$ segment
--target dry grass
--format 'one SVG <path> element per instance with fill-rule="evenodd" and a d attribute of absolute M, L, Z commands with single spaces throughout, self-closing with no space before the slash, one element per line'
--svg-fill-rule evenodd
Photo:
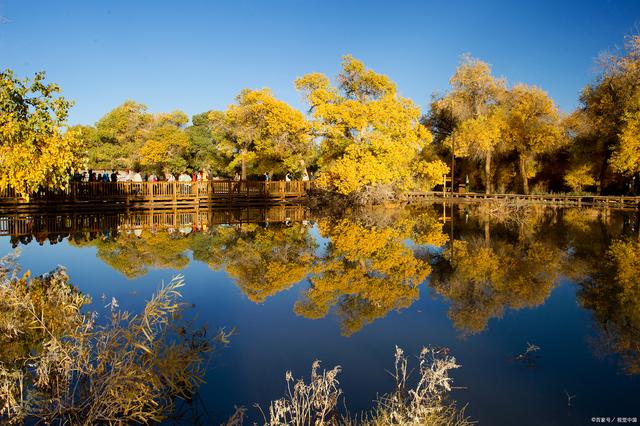
<path fill-rule="evenodd" d="M 62 268 L 42 277 L 30 279 L 28 274 L 18 278 L 18 272 L 5 261 L 0 269 L 0 308 L 5 312 L 0 327 L 1 347 L 17 345 L 28 349 L 22 352 L 15 349 L 10 357 L 0 357 L 0 417 L 19 424 L 26 419 L 38 419 L 46 423 L 54 422 L 62 424 L 141 423 L 160 422 L 171 412 L 176 398 L 190 399 L 202 380 L 206 353 L 210 351 L 214 340 L 207 338 L 203 329 L 189 333 L 187 324 L 182 320 L 179 288 L 184 285 L 180 276 L 159 290 L 148 302 L 140 315 L 134 316 L 117 310 L 117 301 L 111 302 L 111 321 L 105 326 L 96 325 L 96 314 L 83 313 L 83 306 L 89 303 L 89 299 L 68 283 L 68 277 Z M 221 332 L 216 338 L 222 342 L 227 336 Z"/>
<path fill-rule="evenodd" d="M 264 424 L 269 426 L 286 425 L 306 426 L 315 425 L 341 425 L 352 426 L 359 425 L 376 426 L 399 425 L 450 426 L 465 426 L 473 424 L 455 404 L 448 399 L 452 386 L 452 380 L 449 374 L 450 370 L 460 368 L 454 357 L 449 356 L 446 349 L 423 348 L 420 355 L 417 381 L 413 386 L 409 385 L 408 361 L 401 349 L 396 347 L 395 360 L 395 370 L 392 374 L 395 380 L 395 390 L 378 397 L 372 410 L 356 417 L 340 414 L 337 407 L 342 392 L 337 377 L 340 371 L 340 366 L 318 373 L 320 363 L 316 361 L 312 364 L 311 379 L 307 385 L 302 378 L 295 382 L 290 372 L 286 373 L 288 391 L 286 396 L 271 403 L 267 413 L 262 412 Z M 240 423 L 235 422 L 228 423 L 236 426 L 242 423 L 240 418 Z"/>

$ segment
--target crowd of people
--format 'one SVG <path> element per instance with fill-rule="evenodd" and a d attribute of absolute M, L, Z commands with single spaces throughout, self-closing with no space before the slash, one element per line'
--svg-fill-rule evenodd
<path fill-rule="evenodd" d="M 83 182 L 154 182 L 163 181 L 172 182 L 176 181 L 181 182 L 189 182 L 206 181 L 210 180 L 209 174 L 205 171 L 194 172 L 190 174 L 186 172 L 181 173 L 178 177 L 168 172 L 163 176 L 159 176 L 153 173 L 149 174 L 139 172 L 127 169 L 123 171 L 115 171 L 101 170 L 97 171 L 91 170 L 76 173 L 73 177 L 72 181 Z"/>
<path fill-rule="evenodd" d="M 72 181 L 81 182 L 157 182 L 161 181 L 172 182 L 197 182 L 213 180 L 224 180 L 225 178 L 215 177 L 211 178 L 206 170 L 191 173 L 184 172 L 176 176 L 170 173 L 159 176 L 153 173 L 148 174 L 127 169 L 123 171 L 109 170 L 89 170 L 77 173 L 72 177 Z M 273 176 L 265 172 L 263 175 L 256 177 L 260 180 L 269 181 L 273 179 Z M 310 175 L 306 172 L 301 175 L 301 181 L 308 181 L 313 179 L 313 173 Z M 292 181 L 292 176 L 290 172 L 284 176 L 284 180 L 288 182 Z M 240 174 L 236 173 L 233 180 L 237 181 L 241 180 Z"/>

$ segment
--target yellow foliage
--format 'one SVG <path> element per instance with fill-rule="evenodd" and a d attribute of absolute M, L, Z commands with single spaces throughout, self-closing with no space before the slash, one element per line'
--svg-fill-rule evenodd
<path fill-rule="evenodd" d="M 640 173 L 640 111 L 634 111 L 625 114 L 624 121 L 624 125 L 619 136 L 619 143 L 610 159 L 610 163 L 615 171 L 631 176 Z"/>
<path fill-rule="evenodd" d="M 59 189 L 66 188 L 71 174 L 82 166 L 78 134 L 74 131 L 65 131 L 67 114 L 72 103 L 61 97 L 54 97 L 61 90 L 54 84 L 44 85 L 44 73 L 37 73 L 31 83 L 28 79 L 22 81 L 14 78 L 10 69 L 0 73 L 0 191 L 12 186 L 18 195 L 28 199 L 29 195 L 40 188 Z"/>
<path fill-rule="evenodd" d="M 398 95 L 395 84 L 387 77 L 365 68 L 363 63 L 350 56 L 344 56 L 342 71 L 338 77 L 338 88 L 331 86 L 328 78 L 318 73 L 309 74 L 296 80 L 296 87 L 304 92 L 312 110 L 314 135 L 321 139 L 320 174 L 318 184 L 343 194 L 350 194 L 370 185 L 393 184 L 403 188 L 407 187 L 412 176 L 411 165 L 424 146 L 432 141 L 428 130 L 419 123 L 420 110 L 413 102 Z"/>
<path fill-rule="evenodd" d="M 593 175 L 592 166 L 588 164 L 584 164 L 576 167 L 567 172 L 564 178 L 565 184 L 577 192 L 582 192 L 583 187 L 595 185 L 596 181 Z"/>

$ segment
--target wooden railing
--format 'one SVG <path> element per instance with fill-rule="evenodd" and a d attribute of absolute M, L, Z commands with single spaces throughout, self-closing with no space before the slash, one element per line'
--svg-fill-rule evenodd
<path fill-rule="evenodd" d="M 636 209 L 640 208 L 640 196 L 620 196 L 580 195 L 546 194 L 489 194 L 468 192 L 464 193 L 449 192 L 444 194 L 440 191 L 430 191 L 428 192 L 411 192 L 406 195 L 410 201 L 429 200 L 453 200 L 463 202 L 477 202 L 493 200 L 506 200 L 516 202 L 535 204 L 546 204 L 551 205 L 584 207 L 589 206 L 600 207 L 623 208 L 631 208 Z"/>
<path fill-rule="evenodd" d="M 202 202 L 280 200 L 303 197 L 314 186 L 312 181 L 232 181 L 212 180 L 211 181 L 179 182 L 73 182 L 64 190 L 43 189 L 31 194 L 28 203 L 93 202 L 151 203 Z M 11 187 L 0 192 L 0 204 L 16 204 L 25 202 L 24 198 L 18 197 Z"/>
<path fill-rule="evenodd" d="M 40 238 L 49 239 L 81 233 L 99 233 L 107 231 L 164 230 L 177 231 L 182 229 L 203 230 L 209 227 L 223 224 L 262 223 L 279 223 L 298 222 L 309 219 L 308 211 L 300 205 L 281 205 L 265 208 L 221 209 L 183 209 L 164 211 L 143 210 L 118 213 L 92 212 L 77 213 L 73 212 L 54 214 L 26 214 L 18 212 L 11 214 L 0 214 L 0 236 L 25 236 L 32 235 Z"/>

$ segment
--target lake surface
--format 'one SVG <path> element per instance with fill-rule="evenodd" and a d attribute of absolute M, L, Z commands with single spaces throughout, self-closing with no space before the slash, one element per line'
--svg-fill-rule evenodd
<path fill-rule="evenodd" d="M 640 417 L 640 279 L 639 218 L 636 212 L 614 212 L 604 215 L 594 210 L 530 209 L 503 214 L 484 207 L 432 205 L 399 209 L 372 209 L 335 215 L 313 214 L 299 207 L 224 211 L 41 213 L 0 216 L 0 255 L 20 249 L 20 265 L 38 275 L 64 264 L 73 284 L 93 297 L 92 310 L 104 311 L 105 300 L 117 299 L 121 308 L 138 313 L 160 284 L 181 273 L 187 281 L 182 293 L 198 323 L 211 329 L 235 329 L 229 345 L 213 354 L 197 402 L 185 408 L 180 423 L 222 424 L 234 411 L 234 406 L 246 406 L 251 420 L 262 419 L 253 404 L 267 407 L 269 401 L 285 395 L 285 371 L 308 378 L 312 362 L 319 358 L 327 369 L 341 364 L 340 383 L 352 414 L 370 408 L 377 394 L 391 391 L 394 347 L 401 346 L 413 362 L 424 345 L 448 347 L 462 367 L 454 371 L 454 398 L 472 419 L 486 425 L 590 425 L 593 417 Z M 541 348 L 524 356 L 528 343 Z M 568 407 L 566 394 L 575 395 Z"/>

